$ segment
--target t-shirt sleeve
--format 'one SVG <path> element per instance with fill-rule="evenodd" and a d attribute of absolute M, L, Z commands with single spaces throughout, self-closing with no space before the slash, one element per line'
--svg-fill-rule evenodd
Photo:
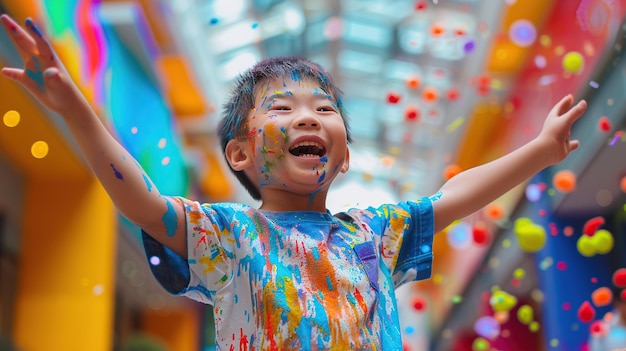
<path fill-rule="evenodd" d="M 396 205 L 383 205 L 377 208 L 368 210 L 375 215 L 370 218 L 370 226 L 375 234 L 380 236 L 380 262 L 386 266 L 391 273 L 394 285 L 396 288 L 407 282 L 431 278 L 433 257 L 432 248 L 434 233 L 434 215 L 432 203 L 433 199 L 425 197 L 416 201 L 403 202 Z"/>
<path fill-rule="evenodd" d="M 174 198 L 183 204 L 185 212 L 188 260 L 186 260 L 168 248 L 156 241 L 147 233 L 142 231 L 143 244 L 152 273 L 165 290 L 172 294 L 185 296 L 204 303 L 212 304 L 215 293 L 229 282 L 232 275 L 232 262 L 233 254 L 224 246 L 224 242 L 230 242 L 230 221 L 224 218 L 225 213 L 216 205 L 202 204 L 183 198 Z"/>

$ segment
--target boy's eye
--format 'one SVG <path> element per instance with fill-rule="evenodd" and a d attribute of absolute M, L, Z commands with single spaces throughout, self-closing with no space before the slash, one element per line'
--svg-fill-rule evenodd
<path fill-rule="evenodd" d="M 319 106 L 318 111 L 323 112 L 331 112 L 335 111 L 334 108 L 330 107 L 320 107 Z"/>
<path fill-rule="evenodd" d="M 276 110 L 286 111 L 291 110 L 291 108 L 287 106 L 275 106 L 271 109 Z"/>

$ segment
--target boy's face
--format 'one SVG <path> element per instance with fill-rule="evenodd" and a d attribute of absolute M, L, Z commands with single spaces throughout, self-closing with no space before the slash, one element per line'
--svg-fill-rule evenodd
<path fill-rule="evenodd" d="M 349 154 L 347 144 L 346 128 L 334 99 L 311 80 L 293 80 L 289 78 L 272 79 L 256 90 L 255 106 L 250 112 L 248 118 L 248 133 L 244 141 L 238 141 L 241 146 L 241 152 L 245 153 L 247 162 L 240 164 L 250 179 L 259 185 L 262 195 L 268 188 L 285 190 L 291 193 L 310 196 L 321 191 L 326 191 L 338 173 L 347 171 Z"/>

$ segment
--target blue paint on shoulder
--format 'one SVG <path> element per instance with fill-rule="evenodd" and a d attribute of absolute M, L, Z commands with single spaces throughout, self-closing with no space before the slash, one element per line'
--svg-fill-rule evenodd
<path fill-rule="evenodd" d="M 437 193 L 429 197 L 429 199 L 432 201 L 430 202 L 434 202 L 438 200 L 442 197 L 442 193 L 443 192 L 439 191 Z"/>
<path fill-rule="evenodd" d="M 173 206 L 170 201 L 166 199 L 167 209 L 162 218 L 162 220 L 166 228 L 167 235 L 172 238 L 175 234 L 178 223 L 178 219 L 175 211 Z"/>

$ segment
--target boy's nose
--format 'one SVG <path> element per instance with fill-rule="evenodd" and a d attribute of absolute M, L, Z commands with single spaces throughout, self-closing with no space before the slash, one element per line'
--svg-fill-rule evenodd
<path fill-rule="evenodd" d="M 320 126 L 320 123 L 318 119 L 314 116 L 309 113 L 306 113 L 300 117 L 295 121 L 297 126 L 300 127 L 305 128 L 307 127 L 312 128 L 316 128 Z"/>
<path fill-rule="evenodd" d="M 302 122 L 298 123 L 298 126 L 303 127 L 309 126 L 313 127 L 317 127 L 319 124 L 315 121 L 309 121 L 305 122 Z"/>

